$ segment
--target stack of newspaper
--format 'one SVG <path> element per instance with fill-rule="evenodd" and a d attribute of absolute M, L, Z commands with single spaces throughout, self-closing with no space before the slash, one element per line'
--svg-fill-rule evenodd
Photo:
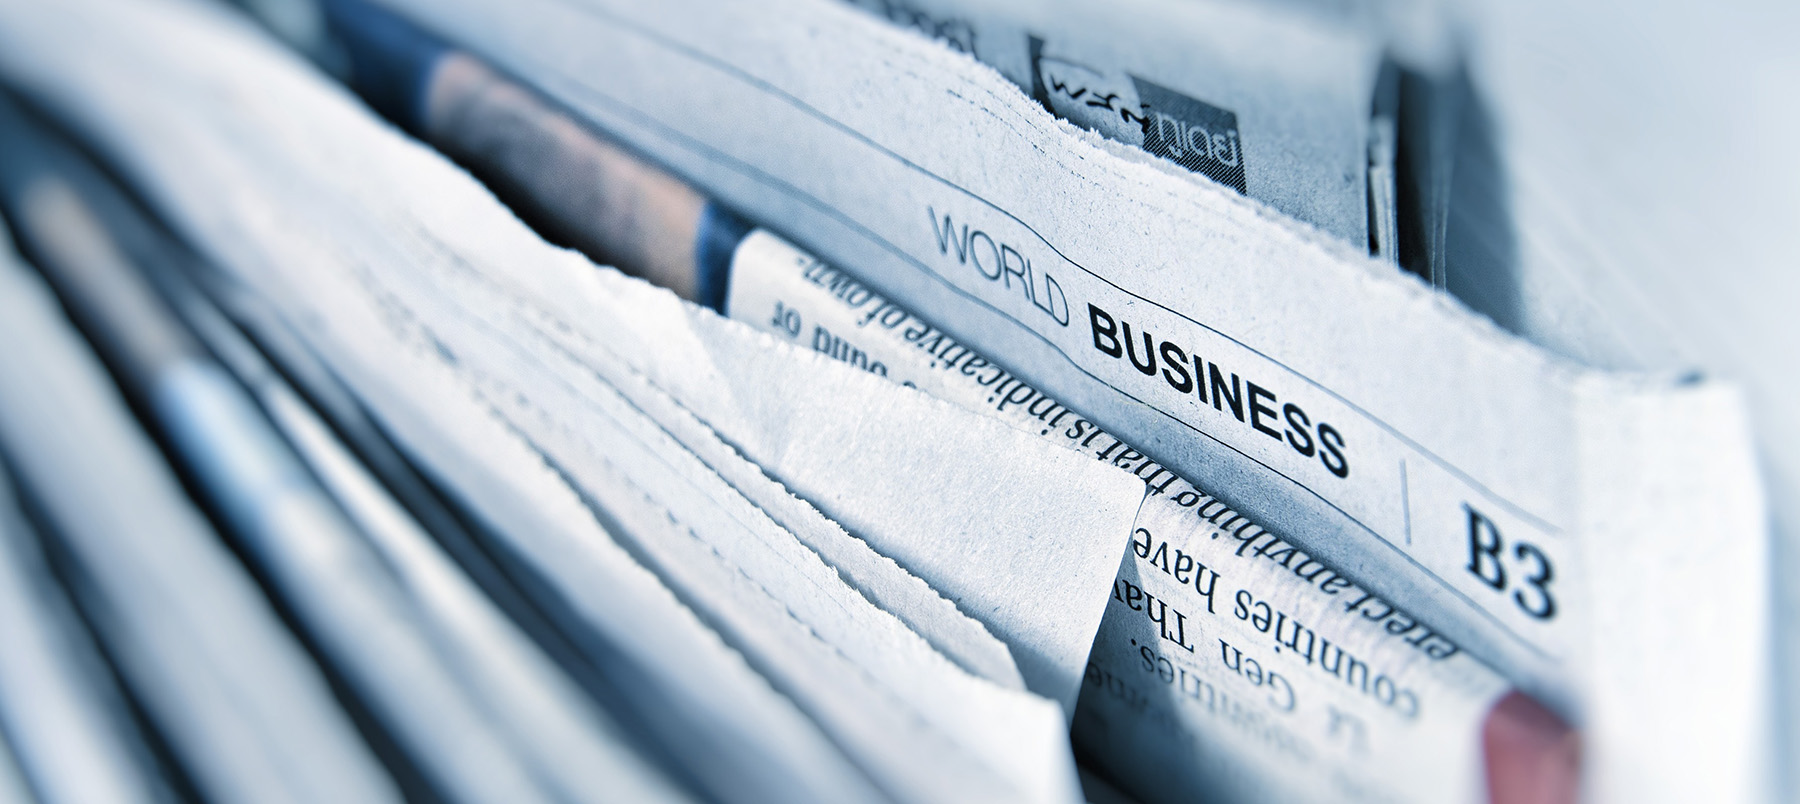
<path fill-rule="evenodd" d="M 997 0 L 64 0 L 0 3 L 0 651 L 0 801 L 1694 801 L 1767 797 L 1774 769 L 1767 506 L 1742 395 L 1720 381 L 1585 368 L 1508 334 L 1445 293 L 1468 286 L 1446 237 L 1454 221 L 1480 215 L 1463 162 L 1480 130 L 1455 13 L 1435 3 Z"/>

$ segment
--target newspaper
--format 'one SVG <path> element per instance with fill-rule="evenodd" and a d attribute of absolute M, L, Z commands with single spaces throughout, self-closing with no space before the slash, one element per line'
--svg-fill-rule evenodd
<path fill-rule="evenodd" d="M 725 477 L 747 477 L 745 465 L 716 470 L 708 462 L 743 461 L 710 422 L 681 421 L 672 403 L 693 404 L 691 387 L 632 374 L 631 362 L 698 369 L 714 394 L 764 392 L 740 354 L 755 351 L 795 379 L 815 380 L 858 417 L 763 423 L 765 447 L 795 453 L 830 446 L 858 456 L 883 481 L 927 470 L 955 480 L 1002 467 L 1040 482 L 934 499 L 953 511 L 981 502 L 993 519 L 988 556 L 954 532 L 960 556 L 928 543 L 907 558 L 932 571 L 929 556 L 972 564 L 1035 551 L 1058 567 L 955 602 L 985 617 L 989 600 L 1022 616 L 1031 600 L 1045 611 L 1031 627 L 1069 632 L 1035 645 L 1039 668 L 1082 667 L 1099 615 L 1143 485 L 1120 472 L 1044 446 L 1012 430 L 754 335 L 539 240 L 468 176 L 379 124 L 345 94 L 206 5 L 93 1 L 0 9 L 1 70 L 89 137 L 208 257 L 271 303 L 351 387 L 395 438 L 579 609 L 649 683 L 642 692 L 687 730 L 681 749 L 718 798 L 945 799 L 1072 801 L 1078 796 L 1062 715 L 1051 701 L 970 673 L 864 594 L 770 514 Z M 896 434 L 924 419 L 962 452 L 933 452 L 931 465 L 907 464 L 919 454 L 886 449 Z M 781 465 L 801 477 L 847 464 L 790 453 Z M 886 504 L 920 502 L 899 485 Z M 766 412 L 747 402 L 737 415 L 754 420 Z M 636 318 L 658 306 L 687 314 Z M 67 45 L 90 42 L 105 59 Z M 969 578 L 998 577 L 977 565 Z M 1001 629 L 1024 620 L 994 617 Z"/>
<path fill-rule="evenodd" d="M 1351 249 L 1289 224 L 1229 189 L 1061 125 L 1007 81 L 961 55 L 841 6 L 798 0 L 745 4 L 527 1 L 499 10 L 476 2 L 393 3 L 540 87 L 568 107 L 833 263 L 852 267 L 883 295 L 929 315 L 952 336 L 1136 446 L 1387 600 L 1398 602 L 1586 730 L 1594 794 L 1701 795 L 1687 779 L 1747 791 L 1756 779 L 1767 663 L 1764 505 L 1738 393 L 1715 383 L 1594 373 L 1554 360 Z M 1693 733 L 1720 735 L 1695 747 Z"/>
<path fill-rule="evenodd" d="M 1270 796 L 1284 800 L 1479 801 L 1484 799 L 1483 728 L 1493 706 L 1509 687 L 1496 674 L 1402 608 L 1380 599 L 1043 393 L 963 345 L 927 339 L 936 329 L 851 277 L 760 229 L 741 242 L 733 257 L 727 309 L 733 318 L 852 366 L 992 416 L 1034 436 L 1132 472 L 1151 493 L 1138 517 L 1089 666 L 1073 737 L 1090 761 L 1143 801 L 1242 800 Z"/>
<path fill-rule="evenodd" d="M 1145 0 L 1106 3 L 940 0 L 848 0 L 881 17 L 934 38 L 993 67 L 1057 117 L 1116 141 L 1133 145 L 1316 226 L 1356 246 L 1369 247 L 1371 121 L 1382 67 L 1382 42 L 1363 28 L 1325 23 L 1313 12 L 1232 2 Z M 1382 109 L 1390 125 L 1397 109 Z"/>

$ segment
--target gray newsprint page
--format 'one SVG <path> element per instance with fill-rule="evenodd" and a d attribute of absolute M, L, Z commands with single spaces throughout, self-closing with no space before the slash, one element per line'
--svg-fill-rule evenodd
<path fill-rule="evenodd" d="M 623 0 L 522 0 L 500 8 L 468 0 L 394 0 L 390 3 L 529 80 L 587 119 L 943 328 L 947 335 L 988 357 L 1372 592 L 1428 619 L 1433 628 L 1578 723 L 1591 737 L 1587 778 L 1597 800 L 1684 800 L 1751 795 L 1760 777 L 1766 600 L 1764 503 L 1739 394 L 1714 383 L 1598 373 L 1565 363 L 1508 336 L 1417 282 L 1216 182 L 1059 121 L 1011 82 L 965 55 L 838 3 L 811 0 L 627 2 Z"/>
<path fill-rule="evenodd" d="M 1360 247 L 1369 244 L 1369 174 L 1371 123 L 1382 68 L 1383 43 L 1369 28 L 1335 24 L 1296 9 L 1214 0 L 1121 0 L 1100 4 L 1060 0 L 851 0 L 852 4 L 901 26 L 913 28 L 996 69 L 1054 115 L 1113 140 L 1135 146 L 1263 202 Z M 1396 110 L 1385 108 L 1389 126 Z"/>

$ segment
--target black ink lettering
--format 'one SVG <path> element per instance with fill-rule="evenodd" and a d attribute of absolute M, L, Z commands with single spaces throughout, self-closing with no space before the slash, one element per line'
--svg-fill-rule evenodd
<path fill-rule="evenodd" d="M 1286 438 L 1292 448 L 1304 457 L 1313 457 L 1315 449 L 1314 443 L 1310 430 L 1311 424 L 1304 411 L 1296 405 L 1289 403 L 1283 406 L 1282 413 L 1288 424 Z"/>
<path fill-rule="evenodd" d="M 1469 562 L 1467 566 L 1468 571 L 1497 591 L 1504 591 L 1507 586 L 1506 574 L 1499 557 L 1503 546 L 1503 538 L 1493 522 L 1470 506 L 1465 505 L 1468 521 Z"/>
<path fill-rule="evenodd" d="M 1166 367 L 1162 371 L 1163 377 L 1176 392 L 1185 394 L 1193 390 L 1194 384 L 1186 367 L 1188 356 L 1175 344 L 1165 342 L 1159 349 Z"/>
<path fill-rule="evenodd" d="M 1535 546 L 1527 543 L 1520 543 L 1515 546 L 1515 556 L 1521 560 L 1529 558 L 1537 565 L 1538 572 L 1526 577 L 1525 582 L 1535 593 L 1536 603 L 1529 602 L 1524 588 L 1514 592 L 1513 597 L 1516 604 L 1529 615 L 1540 620 L 1548 620 L 1554 617 L 1557 605 L 1548 588 L 1553 576 L 1553 571 L 1551 563 L 1547 556 Z"/>
<path fill-rule="evenodd" d="M 1318 427 L 1319 442 L 1322 447 L 1320 454 L 1321 461 L 1330 472 L 1340 478 L 1346 478 L 1351 470 L 1343 451 L 1345 447 L 1344 439 L 1330 424 L 1320 423 Z"/>
<path fill-rule="evenodd" d="M 1121 322 L 1127 355 L 1132 364 L 1139 372 L 1149 376 L 1155 375 L 1157 363 L 1153 345 L 1153 336 L 1147 331 L 1141 333 L 1146 355 L 1145 362 L 1140 363 L 1135 353 L 1135 344 L 1129 322 Z"/>
<path fill-rule="evenodd" d="M 1090 322 L 1093 334 L 1094 345 L 1097 350 L 1114 358 L 1123 356 L 1123 350 L 1117 337 L 1117 324 L 1110 315 L 1093 304 L 1089 304 Z"/>
<path fill-rule="evenodd" d="M 1265 398 L 1271 403 L 1277 401 L 1275 395 L 1253 382 L 1247 382 L 1249 402 L 1250 423 L 1254 429 L 1265 434 L 1278 441 L 1283 437 L 1281 432 L 1263 423 L 1263 418 L 1274 419 L 1277 411 L 1272 407 L 1262 404 L 1259 398 Z"/>
<path fill-rule="evenodd" d="M 1241 422 L 1245 420 L 1240 379 L 1236 373 L 1230 374 L 1229 397 L 1225 395 L 1227 388 L 1224 378 L 1217 364 L 1211 364 L 1210 373 L 1214 407 L 1222 412 L 1228 403 L 1235 418 Z"/>

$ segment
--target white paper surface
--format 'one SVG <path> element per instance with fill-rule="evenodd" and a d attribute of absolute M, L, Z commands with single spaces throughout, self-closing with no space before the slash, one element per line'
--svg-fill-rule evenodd
<path fill-rule="evenodd" d="M 902 36 L 840 6 L 797 0 L 749 4 L 536 1 L 493 10 L 475 3 L 397 2 L 723 199 L 939 322 L 948 331 L 1177 470 L 1195 476 L 1236 508 L 1306 542 L 1303 546 L 1385 597 L 1443 615 L 1445 633 L 1596 734 L 1590 767 L 1599 787 L 1648 773 L 1745 780 L 1754 771 L 1766 691 L 1766 530 L 1761 512 L 1734 504 L 1757 480 L 1733 390 L 1584 372 L 1504 335 L 1413 280 L 1285 223 L 1217 187 L 1069 134 L 1009 83 L 918 37 Z M 1600 594 L 1595 577 L 1646 549 L 1672 564 L 1698 538 L 1711 552 L 1691 596 Z M 1216 366 L 1237 404 L 1216 408 L 1159 371 L 1163 341 Z M 1599 625 L 1630 622 L 1661 657 L 1612 656 L 1643 683 L 1618 684 L 1590 658 Z M 1159 348 L 1149 376 L 1097 345 L 1089 305 Z M 1277 416 L 1290 403 L 1306 413 L 1312 451 L 1252 426 L 1255 381 Z M 1653 624 L 1700 606 L 1719 625 L 1675 638 Z M 1624 433 L 1659 432 L 1659 444 L 1693 446 L 1626 456 L 1615 449 Z M 1726 722 L 1735 725 L 1699 753 L 1675 735 Z M 1706 454 L 1708 462 L 1649 467 L 1634 458 Z M 1643 526 L 1629 536 L 1608 528 L 1623 504 Z M 1659 495 L 1660 477 L 1679 476 L 1693 496 Z M 1323 460 L 1325 442 L 1341 441 L 1342 462 Z M 1614 571 L 1607 590 L 1644 578 Z M 1645 735 L 1609 743 L 1605 734 Z"/>
<path fill-rule="evenodd" d="M 534 444 L 557 469 L 577 481 L 591 505 L 615 520 L 615 534 L 782 691 L 795 700 L 875 776 L 877 783 L 912 800 L 964 795 L 987 799 L 1054 800 L 1056 744 L 1059 719 L 1044 702 L 985 688 L 931 650 L 897 620 L 872 608 L 828 566 L 715 474 L 639 407 L 608 384 L 598 362 L 579 363 L 540 334 L 558 328 L 552 319 L 537 332 L 506 322 L 532 315 L 517 302 L 451 273 L 431 278 L 433 285 L 466 293 L 457 308 L 432 309 L 425 284 L 395 295 L 421 301 L 415 309 L 420 320 L 441 322 L 433 328 L 438 345 L 475 377 L 480 395 Z M 598 316 L 610 312 L 597 305 L 588 309 Z"/>
<path fill-rule="evenodd" d="M 1108 586 L 1143 491 L 1122 472 L 1077 461 L 978 417 L 910 392 L 893 393 L 889 384 L 826 360 L 770 349 L 769 339 L 739 337 L 728 324 L 646 288 L 602 277 L 616 286 L 623 314 L 635 317 L 639 330 L 669 339 L 653 322 L 682 315 L 706 350 L 680 360 L 640 361 L 642 368 L 745 454 L 850 530 L 925 580 L 1007 643 L 1028 686 L 1071 709 Z M 652 354 L 647 343 L 620 351 L 631 356 Z M 578 306 L 594 310 L 603 298 L 590 293 Z M 607 343 L 622 345 L 623 327 Z"/>
<path fill-rule="evenodd" d="M 844 529 L 766 474 L 765 469 L 745 459 L 736 444 L 727 441 L 673 398 L 644 378 L 621 372 L 621 387 L 637 407 L 653 415 L 659 425 L 775 523 L 820 555 L 851 586 L 896 617 L 966 671 L 1010 689 L 1025 689 L 1025 682 L 1006 645 L 922 580 Z M 691 308 L 636 282 L 609 273 L 601 277 L 608 290 L 670 317 L 704 316 Z M 588 359 L 609 364 L 617 355 L 595 351 Z M 792 360 L 778 360 L 777 366 L 793 366 Z M 777 376 L 762 374 L 764 381 L 777 382 Z M 1073 694 L 1061 703 L 1072 708 Z M 742 335 L 727 332 L 726 342 Z"/>

